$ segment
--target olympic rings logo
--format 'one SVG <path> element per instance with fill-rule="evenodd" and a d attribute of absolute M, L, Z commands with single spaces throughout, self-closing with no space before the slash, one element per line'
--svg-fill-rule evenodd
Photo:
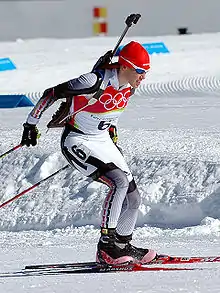
<path fill-rule="evenodd" d="M 113 96 L 109 93 L 105 93 L 99 98 L 99 102 L 105 106 L 103 107 L 107 110 L 112 110 L 115 108 L 119 109 L 123 109 L 127 104 L 130 91 L 129 89 L 128 91 L 124 93 L 124 94 L 120 92 Z M 126 96 L 127 94 L 127 98 Z"/>

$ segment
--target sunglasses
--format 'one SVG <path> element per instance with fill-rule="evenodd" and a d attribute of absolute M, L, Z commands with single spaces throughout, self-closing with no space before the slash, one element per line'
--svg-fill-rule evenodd
<path fill-rule="evenodd" d="M 121 56 L 122 60 L 123 59 L 131 65 L 133 65 L 131 66 L 135 69 L 136 73 L 141 74 L 147 73 L 149 70 L 148 68 L 148 70 L 138 67 L 134 64 L 128 60 Z M 145 64 L 149 66 L 151 65 L 149 64 Z"/>

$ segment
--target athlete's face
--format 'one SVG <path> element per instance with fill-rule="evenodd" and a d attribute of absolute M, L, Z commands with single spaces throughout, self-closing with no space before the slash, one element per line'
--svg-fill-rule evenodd
<path fill-rule="evenodd" d="M 138 88 L 143 79 L 144 80 L 146 76 L 146 72 L 140 74 L 139 72 L 138 74 L 134 68 L 131 68 L 124 66 L 121 68 L 121 75 L 126 82 L 130 84 L 133 88 Z"/>

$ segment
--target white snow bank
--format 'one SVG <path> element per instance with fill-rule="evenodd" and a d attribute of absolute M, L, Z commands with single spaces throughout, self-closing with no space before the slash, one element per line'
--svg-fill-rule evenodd
<path fill-rule="evenodd" d="M 133 173 L 140 191 L 142 199 L 137 226 L 143 226 L 148 225 L 156 227 L 169 228 L 182 228 L 201 224 L 206 217 L 220 218 L 219 181 L 220 168 L 219 164 L 194 159 L 168 158 L 160 156 L 150 156 L 146 154 L 141 158 L 134 156 L 130 158 L 128 162 Z M 0 210 L 0 230 L 16 231 L 25 230 L 48 230 L 73 226 L 93 225 L 95 227 L 99 227 L 101 216 L 101 208 L 108 188 L 99 183 L 93 182 L 89 179 L 84 177 L 74 169 L 68 168 L 41 185 Z M 5 158 L 1 161 L 0 178 L 1 202 L 5 201 L 57 170 L 66 164 L 60 153 L 44 154 L 28 151 L 24 152 L 18 151 Z"/>

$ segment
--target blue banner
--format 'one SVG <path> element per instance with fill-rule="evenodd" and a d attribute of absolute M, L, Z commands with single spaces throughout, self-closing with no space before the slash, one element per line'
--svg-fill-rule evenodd
<path fill-rule="evenodd" d="M 147 50 L 149 54 L 154 54 L 154 53 L 158 54 L 165 53 L 170 53 L 168 49 L 163 42 L 159 42 L 155 43 L 146 43 L 141 45 Z"/>
<path fill-rule="evenodd" d="M 14 63 L 8 58 L 0 58 L 0 71 L 12 70 L 16 69 L 16 67 Z"/>

